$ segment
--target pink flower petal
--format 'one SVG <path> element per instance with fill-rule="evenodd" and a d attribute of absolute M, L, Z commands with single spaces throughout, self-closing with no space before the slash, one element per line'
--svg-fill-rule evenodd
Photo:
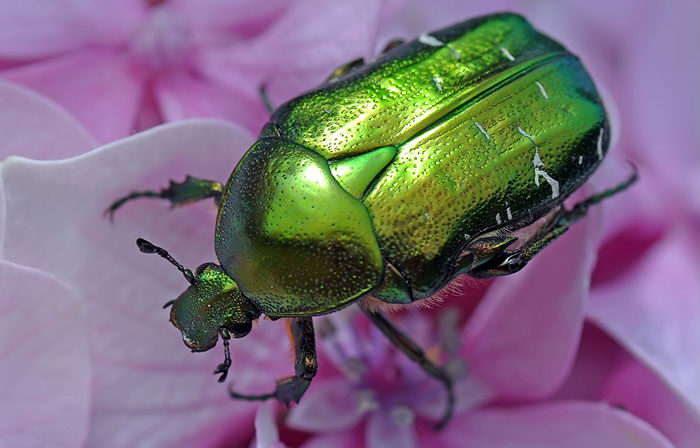
<path fill-rule="evenodd" d="M 206 33 L 203 37 L 208 40 L 226 35 L 230 38 L 231 34 L 243 27 L 254 25 L 267 18 L 282 13 L 289 2 L 285 0 L 269 0 L 262 2 L 255 0 L 238 0 L 234 2 L 227 0 L 199 0 L 195 2 L 188 0 L 169 0 L 168 2 L 189 24 L 194 33 Z"/>
<path fill-rule="evenodd" d="M 5 248 L 4 240 L 5 236 L 6 220 L 6 204 L 5 206 L 6 198 L 4 183 L 0 176 L 0 259 L 2 256 L 4 246 Z M 2 165 L 1 161 L 0 165 Z"/>
<path fill-rule="evenodd" d="M 25 88 L 8 83 L 0 81 L 0 135 L 2 135 L 2 146 L 0 146 L 0 160 L 12 155 L 20 155 L 25 157 L 41 159 L 52 158 L 64 158 L 83 153 L 97 146 L 97 144 L 80 123 L 53 102 Z"/>
<path fill-rule="evenodd" d="M 106 51 L 84 50 L 53 59 L 0 72 L 0 77 L 26 86 L 42 94 L 59 103 L 84 124 L 99 141 L 108 142 L 129 134 L 135 125 L 137 108 L 141 97 L 141 79 L 129 66 L 126 55 Z"/>
<path fill-rule="evenodd" d="M 588 322 L 584 326 L 578 351 L 570 373 L 565 382 L 552 399 L 557 400 L 578 400 L 605 401 L 603 391 L 610 376 L 624 359 L 630 356 L 604 332 L 596 326 Z"/>
<path fill-rule="evenodd" d="M 381 27 L 378 50 L 382 50 L 388 41 L 398 38 L 411 40 L 417 38 L 420 34 L 430 32 L 481 15 L 507 11 L 517 12 L 526 8 L 517 0 L 493 0 L 486 2 L 466 2 L 462 0 L 442 0 L 438 2 L 431 2 L 395 0 L 387 2 L 392 16 L 396 15 L 389 23 Z"/>
<path fill-rule="evenodd" d="M 623 277 L 614 282 L 608 282 L 593 290 L 587 313 L 591 319 L 610 334 L 621 344 L 654 370 L 682 395 L 690 401 L 696 410 L 700 411 L 700 330 L 697 320 L 700 315 L 700 283 L 696 270 L 700 263 L 697 237 L 677 228 L 655 245 L 634 270 L 626 272 Z"/>
<path fill-rule="evenodd" d="M 356 448 L 362 446 L 363 441 L 361 437 L 361 433 L 358 431 L 347 431 L 345 432 L 341 432 L 329 434 L 325 434 L 315 437 L 301 445 L 302 448 Z"/>
<path fill-rule="evenodd" d="M 168 121 L 173 121 L 198 117 L 219 118 L 237 123 L 254 133 L 258 133 L 269 117 L 260 97 L 251 97 L 251 92 L 257 92 L 257 88 L 252 87 L 247 91 L 233 91 L 228 87 L 218 86 L 190 76 L 173 74 L 159 81 L 156 88 L 156 92 L 163 112 L 164 118 Z"/>
<path fill-rule="evenodd" d="M 700 412 L 690 406 L 687 399 L 668 387 L 657 374 L 631 357 L 627 357 L 626 361 L 617 369 L 609 380 L 603 395 L 607 401 L 623 406 L 628 411 L 650 423 L 661 432 L 665 434 L 676 448 L 695 448 L 700 446 Z"/>
<path fill-rule="evenodd" d="M 700 134 L 697 130 L 697 124 L 700 120 L 700 92 L 697 88 L 697 81 L 700 77 L 700 60 L 688 56 L 700 51 L 700 30 L 697 26 L 697 19 L 700 15 L 700 3 L 693 0 L 681 0 L 657 6 L 652 9 L 653 18 L 644 28 L 644 32 L 634 37 L 635 46 L 630 54 L 624 84 L 629 90 L 629 114 L 635 125 L 633 129 L 636 145 L 630 149 L 641 154 L 651 165 L 660 169 L 667 180 L 675 183 L 681 192 L 687 188 L 686 176 L 696 176 L 700 161 Z M 629 5 L 637 5 L 632 1 Z"/>
<path fill-rule="evenodd" d="M 416 439 L 415 427 L 413 421 L 405 422 L 401 422 L 402 418 L 394 419 L 389 410 L 381 409 L 370 414 L 367 423 L 365 438 L 365 446 L 368 448 L 413 448 L 419 446 Z M 394 411 L 398 410 L 395 407 Z"/>
<path fill-rule="evenodd" d="M 344 378 L 331 378 L 319 383 L 314 383 L 297 406 L 292 409 L 286 421 L 288 426 L 299 430 L 313 432 L 333 432 L 351 428 L 358 423 L 366 412 L 361 406 L 357 394 L 350 382 Z"/>
<path fill-rule="evenodd" d="M 491 387 L 498 397 L 509 399 L 539 399 L 553 393 L 564 380 L 573 362 L 583 319 L 583 304 L 587 296 L 589 280 L 595 256 L 595 241 L 598 227 L 595 210 L 583 222 L 575 224 L 569 232 L 541 253 L 520 273 L 497 280 L 488 292 L 468 323 L 464 333 L 465 354 L 470 371 Z"/>
<path fill-rule="evenodd" d="M 333 330 L 332 334 L 319 340 L 319 346 L 323 348 L 322 355 L 328 359 L 328 363 L 335 367 L 338 372 L 343 372 L 347 367 L 348 359 L 358 359 L 368 369 L 383 367 L 390 344 L 384 335 L 375 327 L 371 327 L 369 335 L 363 335 L 359 325 L 357 317 L 360 311 L 355 307 L 348 307 L 342 310 L 317 318 L 317 326 L 329 325 Z"/>
<path fill-rule="evenodd" d="M 255 419 L 256 439 L 256 448 L 283 448 L 286 446 L 280 442 L 279 437 L 274 410 L 274 403 L 270 401 L 259 404 Z"/>
<path fill-rule="evenodd" d="M 672 444 L 648 424 L 626 412 L 615 409 L 607 405 L 582 402 L 562 402 L 556 403 L 504 409 L 484 410 L 459 416 L 453 420 L 443 432 L 423 431 L 419 440 L 421 446 L 438 446 L 445 448 L 574 448 L 672 448 Z"/>
<path fill-rule="evenodd" d="M 142 0 L 103 0 L 96 2 L 89 0 L 77 0 L 48 2 L 36 0 L 1 0 L 0 5 L 0 58 L 30 59 L 64 52 L 89 44 L 116 44 L 128 36 L 134 23 L 139 19 L 144 10 L 145 4 Z"/>
<path fill-rule="evenodd" d="M 372 52 L 377 31 L 381 2 L 374 0 L 363 0 L 352 2 L 328 2 L 321 0 L 299 0 L 292 5 L 280 19 L 262 35 L 244 46 L 223 47 L 209 51 L 205 54 L 203 68 L 206 74 L 223 84 L 230 83 L 231 73 L 241 72 L 250 73 L 255 84 L 267 84 L 272 101 L 277 105 L 321 83 L 337 67 L 358 57 L 368 57 Z"/>
<path fill-rule="evenodd" d="M 91 369 L 89 361 L 88 334 L 84 319 L 85 310 L 74 290 L 46 273 L 0 260 L 0 282 L 3 286 L 0 302 L 0 409 L 0 439 L 3 446 L 17 448 L 47 446 L 60 448 L 80 446 L 86 437 L 91 389 Z"/>
<path fill-rule="evenodd" d="M 646 421 L 663 434 L 678 448 L 694 448 L 700 445 L 700 414 L 688 404 L 688 400 L 683 397 L 652 370 L 639 361 L 596 326 L 588 324 L 584 329 L 581 345 L 572 372 L 563 388 L 557 394 L 556 399 L 580 399 L 606 402 L 623 409 Z"/>
<path fill-rule="evenodd" d="M 179 260 L 190 268 L 213 259 L 213 233 L 215 213 L 213 203 L 201 203 L 170 211 L 165 202 L 143 200 L 123 207 L 112 226 L 101 213 L 110 202 L 131 191 L 165 186 L 169 178 L 182 179 L 185 174 L 223 180 L 252 141 L 250 135 L 234 126 L 216 122 L 196 121 L 163 126 L 106 146 L 79 157 L 57 162 L 42 162 L 11 158 L 0 166 L 6 192 L 7 221 L 5 258 L 47 270 L 75 287 L 88 303 L 95 378 L 90 444 L 99 447 L 142 446 L 186 446 L 194 434 L 199 435 L 197 445 L 209 446 L 233 434 L 248 434 L 255 404 L 231 400 L 211 372 L 223 358 L 221 346 L 204 354 L 191 354 L 159 305 L 178 296 L 187 285 L 178 272 L 162 260 L 140 254 L 133 242 L 140 235 L 168 249 Z M 238 390 L 253 393 L 267 392 L 274 387 L 274 378 L 291 373 L 283 324 L 262 320 L 249 337 L 231 342 L 233 367 L 229 376 Z"/>

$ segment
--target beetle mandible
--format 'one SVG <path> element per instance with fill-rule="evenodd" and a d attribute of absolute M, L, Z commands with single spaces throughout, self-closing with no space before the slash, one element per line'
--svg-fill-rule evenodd
<path fill-rule="evenodd" d="M 353 61 L 335 71 L 325 83 L 275 109 L 257 140 L 236 166 L 226 184 L 192 177 L 158 191 L 137 191 L 113 203 L 106 211 L 111 215 L 127 201 L 144 196 L 166 199 L 175 205 L 213 197 L 218 207 L 214 244 L 218 263 L 204 263 L 193 273 L 175 261 L 167 251 L 140 238 L 136 243 L 143 252 L 159 254 L 177 267 L 191 285 L 171 305 L 170 321 L 181 331 L 185 344 L 196 352 L 209 350 L 222 338 L 226 359 L 215 371 L 223 382 L 230 366 L 229 339 L 248 335 L 253 321 L 263 314 L 273 319 L 289 318 L 295 350 L 295 375 L 278 381 L 273 393 L 249 396 L 231 390 L 232 397 L 247 399 L 275 398 L 286 404 L 301 399 L 317 370 L 312 317 L 330 313 L 356 302 L 394 344 L 446 387 L 447 407 L 438 427 L 448 422 L 454 406 L 451 377 L 378 311 L 382 305 L 406 305 L 432 297 L 459 274 L 485 278 L 515 273 L 587 212 L 588 207 L 628 187 L 636 178 L 636 174 L 617 187 L 594 195 L 566 210 L 562 202 L 588 179 L 607 153 L 611 131 L 597 90 L 578 58 L 516 14 L 503 13 L 471 19 L 405 43 L 394 43 L 374 62 Z M 527 238 L 515 233 L 534 224 L 538 229 Z"/>

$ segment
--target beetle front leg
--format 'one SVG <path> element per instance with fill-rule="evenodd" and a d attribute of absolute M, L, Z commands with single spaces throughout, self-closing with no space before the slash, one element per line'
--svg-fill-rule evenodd
<path fill-rule="evenodd" d="M 267 394 L 253 395 L 243 394 L 230 390 L 230 394 L 233 398 L 247 400 L 263 400 L 274 398 L 286 405 L 292 402 L 298 402 L 305 393 L 317 371 L 317 360 L 313 322 L 311 317 L 294 318 L 290 324 L 292 339 L 295 351 L 295 375 L 278 380 L 275 391 Z"/>
<path fill-rule="evenodd" d="M 402 352 L 410 359 L 415 362 L 429 375 L 437 379 L 444 385 L 447 395 L 447 405 L 443 415 L 436 425 L 436 429 L 442 429 L 450 419 L 453 413 L 455 404 L 455 396 L 452 380 L 446 371 L 427 358 L 422 348 L 397 328 L 380 313 L 362 309 L 370 319 L 394 345 L 398 349 Z"/>
<path fill-rule="evenodd" d="M 183 182 L 175 182 L 171 180 L 168 187 L 156 192 L 151 190 L 134 192 L 115 201 L 103 213 L 113 219 L 114 213 L 126 203 L 134 199 L 146 197 L 164 199 L 170 201 L 172 206 L 178 206 L 209 198 L 213 198 L 218 205 L 223 189 L 222 183 L 194 177 L 188 175 Z"/>
<path fill-rule="evenodd" d="M 222 329 L 218 332 L 223 342 L 225 357 L 224 362 L 218 365 L 214 372 L 215 375 L 220 375 L 218 382 L 224 382 L 227 377 L 230 368 L 232 363 L 230 353 L 230 335 L 227 329 Z"/>

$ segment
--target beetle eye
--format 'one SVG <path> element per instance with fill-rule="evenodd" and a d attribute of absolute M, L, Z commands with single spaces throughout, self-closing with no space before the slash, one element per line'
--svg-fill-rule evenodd
<path fill-rule="evenodd" d="M 251 331 L 252 327 L 252 321 L 247 321 L 249 322 L 237 323 L 231 324 L 228 328 L 233 334 L 233 338 L 240 338 L 245 336 Z"/>

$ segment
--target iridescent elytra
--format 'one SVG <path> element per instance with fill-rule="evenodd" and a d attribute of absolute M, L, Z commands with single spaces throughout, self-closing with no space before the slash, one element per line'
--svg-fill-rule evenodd
<path fill-rule="evenodd" d="M 559 43 L 537 31 L 521 16 L 505 13 L 475 18 L 420 36 L 407 43 L 393 43 L 373 62 L 353 61 L 339 68 L 322 85 L 276 108 L 256 141 L 236 166 L 226 184 L 190 176 L 159 191 L 137 191 L 113 203 L 106 211 L 111 215 L 127 201 L 141 197 L 163 198 L 177 205 L 212 197 L 219 206 L 214 241 L 218 263 L 204 263 L 193 273 L 175 261 L 167 251 L 139 238 L 139 249 L 165 257 L 183 273 L 190 286 L 172 303 L 170 321 L 181 331 L 185 344 L 195 351 L 210 350 L 221 336 L 226 357 L 216 370 L 223 382 L 230 366 L 229 339 L 247 336 L 254 320 L 263 315 L 273 319 L 287 318 L 296 351 L 295 375 L 279 380 L 273 393 L 250 396 L 230 391 L 236 399 L 277 399 L 285 403 L 300 400 L 317 371 L 313 318 L 356 303 L 396 346 L 447 387 L 447 406 L 439 427 L 448 421 L 454 406 L 451 377 L 381 314 L 380 309 L 424 302 L 437 294 L 459 274 L 485 278 L 515 273 L 585 214 L 588 207 L 628 187 L 636 178 L 635 174 L 615 188 L 598 193 L 566 209 L 562 202 L 586 181 L 607 154 L 611 131 L 600 96 L 580 60 Z M 538 228 L 526 238 L 516 232 L 534 224 Z"/>

